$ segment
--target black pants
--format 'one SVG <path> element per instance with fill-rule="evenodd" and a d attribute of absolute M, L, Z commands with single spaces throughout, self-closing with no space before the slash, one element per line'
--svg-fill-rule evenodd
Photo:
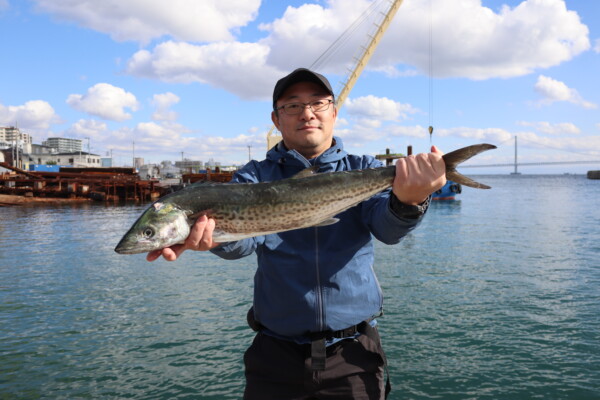
<path fill-rule="evenodd" d="M 363 334 L 356 339 L 345 339 L 327 348 L 326 368 L 322 371 L 312 371 L 311 366 L 311 344 L 300 345 L 293 342 L 278 339 L 259 332 L 244 357 L 246 380 L 244 400 L 275 400 L 326 399 L 383 400 L 385 396 L 384 371 L 384 355 L 381 347 L 379 335 L 376 330 L 368 336 Z"/>

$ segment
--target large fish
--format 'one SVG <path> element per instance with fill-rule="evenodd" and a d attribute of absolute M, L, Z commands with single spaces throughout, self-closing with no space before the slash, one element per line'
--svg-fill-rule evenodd
<path fill-rule="evenodd" d="M 213 239 L 217 242 L 229 242 L 251 237 L 313 226 L 322 226 L 332 224 L 338 221 L 334 216 L 391 186 L 395 175 L 395 166 L 377 168 L 314 174 L 310 168 L 291 178 L 272 182 L 219 184 L 195 184 L 163 197 L 152 204 L 137 220 L 116 246 L 115 251 L 122 254 L 136 254 L 164 248 L 184 241 L 189 234 L 191 226 L 199 216 L 206 215 L 216 221 Z M 457 165 L 477 154 L 496 147 L 489 144 L 480 144 L 463 148 L 443 155 L 448 179 L 466 186 L 484 189 L 490 188 L 455 171 Z"/>

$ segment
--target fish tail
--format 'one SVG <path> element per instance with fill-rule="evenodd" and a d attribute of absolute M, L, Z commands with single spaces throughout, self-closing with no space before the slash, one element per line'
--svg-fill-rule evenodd
<path fill-rule="evenodd" d="M 487 185 L 478 182 L 454 170 L 448 171 L 447 169 L 446 175 L 447 179 L 465 186 L 481 189 L 490 189 L 491 187 Z"/>
<path fill-rule="evenodd" d="M 496 146 L 489 144 L 480 144 L 469 146 L 453 151 L 444 155 L 443 158 L 446 165 L 446 178 L 455 182 L 469 187 L 483 189 L 490 189 L 490 186 L 477 182 L 470 178 L 459 173 L 456 168 L 459 164 L 484 151 L 497 148 Z"/>

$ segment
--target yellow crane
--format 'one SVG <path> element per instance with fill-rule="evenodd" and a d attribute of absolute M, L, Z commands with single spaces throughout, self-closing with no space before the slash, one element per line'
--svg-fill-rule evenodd
<path fill-rule="evenodd" d="M 385 32 L 388 28 L 396 13 L 404 0 L 387 0 L 390 4 L 387 12 L 382 14 L 383 16 L 377 27 L 376 31 L 370 38 L 368 45 L 365 46 L 361 54 L 357 59 L 340 92 L 336 97 L 336 102 L 338 109 L 340 109 L 354 85 L 368 63 Z M 275 126 L 273 125 L 267 133 L 267 150 L 271 148 L 275 145 L 282 139 L 280 135 L 275 134 Z"/>

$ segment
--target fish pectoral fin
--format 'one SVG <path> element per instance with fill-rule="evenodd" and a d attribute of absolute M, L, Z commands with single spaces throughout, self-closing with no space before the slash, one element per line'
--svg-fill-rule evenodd
<path fill-rule="evenodd" d="M 490 189 L 491 187 L 487 185 L 477 182 L 472 179 L 468 177 L 463 175 L 455 170 L 451 170 L 446 172 L 447 179 L 452 181 L 469 187 L 481 189 Z"/>
<path fill-rule="evenodd" d="M 313 226 L 318 227 L 320 227 L 332 225 L 340 221 L 339 220 L 338 218 L 329 218 L 316 225 Z"/>
<path fill-rule="evenodd" d="M 290 178 L 292 179 L 296 179 L 303 178 L 311 176 L 313 176 L 318 173 L 317 172 L 319 168 L 318 166 L 312 166 L 301 171 L 295 175 Z"/>

